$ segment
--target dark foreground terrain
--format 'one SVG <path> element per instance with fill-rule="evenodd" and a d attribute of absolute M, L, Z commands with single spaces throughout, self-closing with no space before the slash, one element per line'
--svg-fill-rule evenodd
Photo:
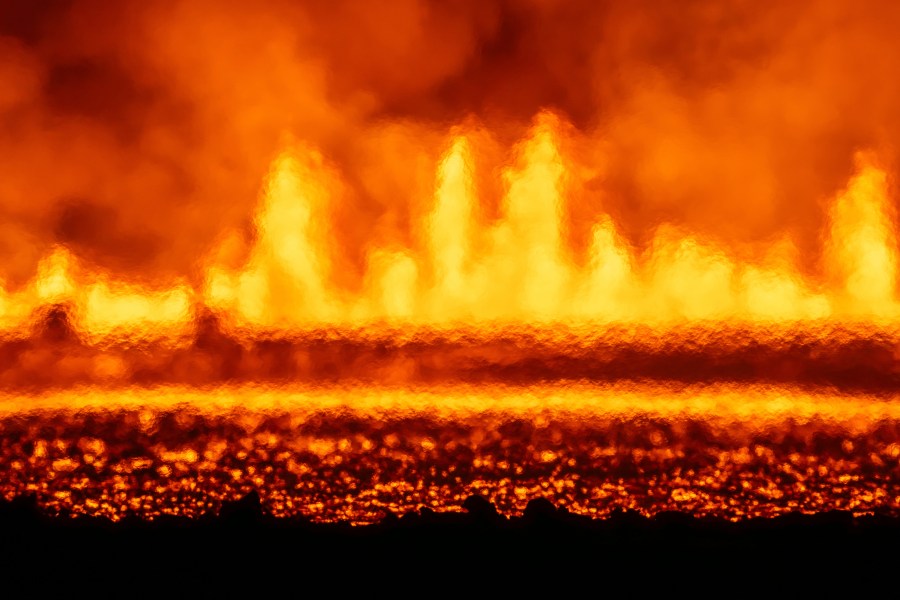
<path fill-rule="evenodd" d="M 523 517 L 503 518 L 488 501 L 475 495 L 465 500 L 465 512 L 437 513 L 428 509 L 400 516 L 389 515 L 375 525 L 315 524 L 302 518 L 278 519 L 266 515 L 257 495 L 253 493 L 236 502 L 224 505 L 220 513 L 195 519 L 161 517 L 151 522 L 130 517 L 116 523 L 99 518 L 46 517 L 28 496 L 0 505 L 0 560 L 4 589 L 17 591 L 4 597 L 68 597 L 76 592 L 93 597 L 335 597 L 410 593 L 422 597 L 460 593 L 484 595 L 486 583 L 496 591 L 552 589 L 559 593 L 575 585 L 592 597 L 643 597 L 659 595 L 724 596 L 807 594 L 815 589 L 834 595 L 838 585 L 850 585 L 857 593 L 876 584 L 890 597 L 900 556 L 900 519 L 835 512 L 733 522 L 716 519 L 696 519 L 685 513 L 663 513 L 649 519 L 625 510 L 601 521 L 573 515 L 543 500 L 532 500 Z"/>

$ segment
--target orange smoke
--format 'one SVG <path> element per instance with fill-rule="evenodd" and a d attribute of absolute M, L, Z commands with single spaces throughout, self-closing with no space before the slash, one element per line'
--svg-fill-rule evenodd
<path fill-rule="evenodd" d="M 275 512 L 372 522 L 382 508 L 456 507 L 466 493 L 488 493 L 504 510 L 520 510 L 529 497 L 544 493 L 582 514 L 606 515 L 613 506 L 653 512 L 674 509 L 738 518 L 801 510 L 898 511 L 898 348 L 897 141 L 900 137 L 900 5 L 885 1 L 814 0 L 775 4 L 726 1 L 387 0 L 160 1 L 8 0 L 0 5 L 0 358 L 1 496 L 35 493 L 47 507 L 91 514 L 201 514 L 237 493 L 260 488 Z"/>
<path fill-rule="evenodd" d="M 512 164 L 514 142 L 531 137 L 531 119 L 546 108 L 575 129 L 559 150 L 565 169 L 560 235 L 579 261 L 597 239 L 593 227 L 609 215 L 617 237 L 641 255 L 649 251 L 663 222 L 751 260 L 761 261 L 774 240 L 791 239 L 781 247 L 805 276 L 822 278 L 820 233 L 827 227 L 823 202 L 835 197 L 853 173 L 856 151 L 873 151 L 889 185 L 893 176 L 900 90 L 893 77 L 900 11 L 888 2 L 810 1 L 784 7 L 728 2 L 667 3 L 559 2 L 438 2 L 398 0 L 380 8 L 354 2 L 272 2 L 246 7 L 205 2 L 118 3 L 114 8 L 95 0 L 36 3 L 15 0 L 0 7 L 0 165 L 0 255 L 8 290 L 16 291 L 35 275 L 39 261 L 59 245 L 111 279 L 167 287 L 185 280 L 199 290 L 207 273 L 201 258 L 226 234 L 252 242 L 254 202 L 270 162 L 295 139 L 320 151 L 343 188 L 329 206 L 330 242 L 338 248 L 333 266 L 345 287 L 362 286 L 372 247 L 392 249 L 376 262 L 405 286 L 413 266 L 395 251 L 422 253 L 429 242 L 421 229 L 433 207 L 434 168 L 448 148 L 448 124 L 468 123 L 476 114 L 484 130 L 469 142 L 474 174 L 475 216 L 489 222 L 505 214 L 514 236 L 520 196 L 505 193 L 501 171 Z M 381 310 L 404 312 L 404 298 L 393 296 Z"/>

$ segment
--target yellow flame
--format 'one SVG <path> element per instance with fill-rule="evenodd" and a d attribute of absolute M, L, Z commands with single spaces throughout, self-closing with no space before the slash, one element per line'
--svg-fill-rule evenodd
<path fill-rule="evenodd" d="M 454 140 L 451 148 L 438 167 L 435 207 L 431 216 L 428 230 L 432 264 L 434 272 L 433 315 L 437 318 L 445 317 L 452 318 L 462 316 L 466 308 L 467 296 L 470 292 L 469 270 L 471 243 L 476 195 L 470 166 L 472 162 L 466 138 L 461 135 Z"/>
<path fill-rule="evenodd" d="M 192 304 L 192 294 L 186 286 L 158 292 L 152 292 L 128 286 L 111 286 L 106 282 L 99 282 L 88 287 L 85 293 L 82 325 L 90 332 L 97 335 L 108 335 L 118 330 L 136 325 L 145 330 L 156 330 L 162 333 L 175 333 L 184 324 L 190 321 Z"/>
<path fill-rule="evenodd" d="M 850 181 L 845 191 L 839 195 L 832 207 L 830 236 L 826 256 L 831 273 L 843 284 L 842 308 L 850 315 L 884 317 L 897 315 L 897 308 L 895 290 L 897 273 L 896 256 L 896 243 L 892 224 L 886 211 L 888 205 L 887 178 L 885 172 L 875 167 L 867 156 L 857 155 L 858 172 Z"/>
<path fill-rule="evenodd" d="M 650 297 L 654 313 L 670 318 L 703 319 L 727 318 L 735 314 L 736 308 L 734 304 L 736 297 L 733 285 L 734 264 L 723 252 L 688 235 L 678 235 L 664 228 L 656 236 L 650 264 L 652 273 Z"/>
<path fill-rule="evenodd" d="M 635 253 L 608 216 L 601 215 L 594 226 L 584 266 L 578 267 L 566 243 L 564 204 L 570 171 L 558 144 L 561 134 L 558 120 L 541 114 L 529 136 L 518 146 L 516 163 L 502 171 L 505 190 L 500 221 L 492 226 L 478 226 L 478 197 L 474 174 L 475 166 L 470 141 L 463 134 L 455 137 L 437 166 L 433 208 L 422 225 L 429 255 L 421 260 L 410 249 L 370 249 L 363 297 L 344 305 L 330 289 L 325 272 L 318 265 L 327 264 L 327 247 L 311 240 L 309 192 L 299 193 L 298 177 L 278 185 L 282 192 L 270 194 L 259 223 L 278 223 L 261 226 L 260 246 L 271 249 L 264 256 L 276 255 L 277 272 L 255 272 L 258 248 L 236 287 L 225 284 L 233 275 L 211 269 L 207 296 L 211 306 L 243 306 L 240 312 L 252 325 L 272 325 L 279 310 L 293 322 L 324 321 L 351 323 L 389 319 L 423 323 L 454 321 L 523 321 L 564 320 L 668 322 L 686 320 L 729 320 L 768 321 L 890 315 L 895 308 L 896 261 L 892 226 L 886 213 L 887 195 L 885 173 L 861 159 L 858 173 L 835 201 L 826 252 L 827 269 L 837 274 L 837 283 L 824 294 L 802 276 L 793 262 L 780 258 L 759 264 L 739 262 L 722 247 L 670 226 L 660 226 L 643 258 Z M 272 299 L 273 279 L 279 280 L 281 298 L 295 298 L 290 289 L 305 289 L 308 295 L 329 298 L 330 315 L 322 303 L 293 301 L 294 314 Z M 423 279 L 422 267 L 428 265 L 432 279 Z M 317 205 L 326 204 L 320 184 Z"/>
<path fill-rule="evenodd" d="M 359 326 L 387 320 L 419 324 L 544 321 L 673 323 L 686 320 L 784 321 L 802 319 L 883 319 L 897 316 L 897 249 L 886 174 L 868 154 L 857 156 L 857 171 L 831 205 L 822 253 L 824 279 L 803 275 L 793 259 L 794 250 L 789 238 L 773 246 L 766 260 L 750 263 L 706 238 L 668 225 L 660 225 L 646 249 L 639 252 L 620 232 L 610 215 L 599 215 L 592 226 L 585 254 L 578 258 L 568 242 L 566 204 L 574 176 L 560 120 L 549 114 L 540 114 L 528 136 L 516 148 L 514 159 L 501 173 L 505 191 L 496 223 L 482 222 L 474 136 L 454 135 L 436 166 L 431 209 L 419 224 L 425 253 L 398 246 L 369 248 L 360 291 L 343 290 L 335 281 L 328 213 L 340 189 L 341 179 L 317 151 L 300 146 L 284 152 L 274 160 L 265 183 L 256 220 L 256 239 L 241 267 L 211 261 L 206 268 L 200 294 L 182 283 L 168 290 L 149 290 L 94 275 L 64 247 L 55 247 L 39 264 L 35 277 L 25 289 L 11 293 L 0 285 L 0 328 L 18 328 L 36 308 L 52 304 L 72 305 L 75 325 L 90 335 L 113 335 L 128 328 L 163 335 L 188 331 L 201 303 L 239 326 L 267 329 L 317 327 L 322 325 Z"/>
<path fill-rule="evenodd" d="M 327 320 L 335 316 L 328 280 L 327 237 L 324 226 L 329 198 L 330 174 L 325 167 L 320 153 L 300 147 L 296 152 L 285 152 L 276 158 L 268 176 L 261 209 L 256 220 L 259 237 L 246 268 L 236 274 L 215 266 L 207 273 L 205 297 L 209 305 L 220 310 L 232 311 L 245 321 L 264 326 L 292 326 L 300 323 Z"/>
<path fill-rule="evenodd" d="M 589 258 L 582 295 L 578 299 L 575 313 L 579 316 L 602 320 L 615 321 L 627 320 L 634 316 L 636 298 L 633 258 L 625 243 L 619 236 L 611 219 L 604 216 L 592 231 L 592 240 L 589 251 Z"/>
<path fill-rule="evenodd" d="M 509 170 L 504 175 L 509 187 L 506 198 L 507 222 L 498 239 L 503 246 L 499 251 L 502 260 L 514 265 L 512 272 L 521 285 L 512 288 L 520 299 L 516 304 L 516 297 L 505 299 L 513 305 L 519 304 L 523 312 L 533 318 L 556 318 L 568 281 L 568 270 L 562 255 L 562 188 L 565 168 L 554 139 L 551 121 L 544 119 L 539 121 L 530 140 L 526 141 L 522 149 L 523 167 L 518 170 Z"/>
<path fill-rule="evenodd" d="M 73 259 L 71 255 L 65 248 L 57 247 L 39 263 L 34 288 L 37 299 L 43 303 L 59 303 L 69 300 L 76 288 L 71 275 Z"/>
<path fill-rule="evenodd" d="M 377 250 L 369 256 L 369 269 L 371 280 L 369 288 L 371 303 L 369 310 L 360 314 L 383 319 L 411 319 L 415 317 L 417 293 L 418 268 L 413 258 L 406 253 Z"/>

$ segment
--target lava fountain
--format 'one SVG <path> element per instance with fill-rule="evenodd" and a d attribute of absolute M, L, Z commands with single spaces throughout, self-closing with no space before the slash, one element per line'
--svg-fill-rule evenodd
<path fill-rule="evenodd" d="M 74 51 L 87 23 L 101 19 L 91 2 L 8 17 L 4 27 L 34 21 L 57 34 L 6 34 L 0 40 L 14 50 L 0 67 L 17 92 L 0 97 L 4 164 L 45 157 L 57 171 L 27 165 L 0 176 L 6 238 L 15 242 L 0 295 L 0 491 L 7 499 L 31 493 L 49 513 L 110 517 L 199 516 L 254 490 L 272 515 L 365 523 L 422 507 L 455 511 L 470 494 L 481 494 L 512 515 L 540 496 L 579 514 L 601 517 L 626 507 L 648 515 L 669 510 L 734 519 L 831 510 L 900 515 L 900 342 L 894 173 L 891 109 L 865 95 L 877 128 L 859 114 L 835 118 L 812 93 L 829 89 L 841 105 L 860 100 L 853 84 L 869 82 L 872 70 L 857 67 L 873 56 L 889 68 L 877 20 L 830 2 L 811 3 L 800 26 L 793 8 L 752 14 L 742 38 L 724 10 L 701 2 L 673 26 L 676 33 L 745 57 L 739 69 L 718 55 L 704 62 L 676 43 L 661 50 L 660 12 L 582 6 L 587 24 L 568 37 L 534 38 L 541 52 L 524 51 L 534 24 L 546 19 L 550 32 L 573 20 L 572 8 L 548 2 L 448 8 L 411 0 L 391 5 L 398 43 L 364 6 L 272 3 L 267 11 L 229 9 L 208 20 L 196 3 L 173 2 L 141 12 L 127 2 L 108 17 L 157 49 L 148 55 L 108 25 L 95 45 Z M 605 87 L 566 59 L 577 48 L 589 48 L 594 66 L 622 64 L 636 69 Z M 103 119 L 109 88 L 146 91 L 151 106 Z M 807 37 L 845 10 L 853 13 L 828 44 Z M 395 73 L 399 61 L 417 65 L 419 47 L 439 49 L 422 73 Z M 555 98 L 550 73 L 568 64 L 565 76 L 584 83 Z M 782 75 L 810 52 L 817 59 L 798 84 L 786 84 Z M 110 55 L 129 67 L 127 84 L 110 76 Z M 185 132 L 174 98 L 194 107 Z M 84 156 L 56 154 L 65 135 Z M 640 48 L 630 50 L 613 26 L 622 25 Z M 256 174 L 256 205 L 240 196 Z M 245 79 L 237 88 L 223 73 L 226 64 Z M 527 78 L 526 57 L 547 60 Z M 459 106 L 439 106 L 442 94 L 462 98 Z M 380 59 L 357 47 L 356 30 Z M 118 147 L 135 163 L 124 170 Z"/>

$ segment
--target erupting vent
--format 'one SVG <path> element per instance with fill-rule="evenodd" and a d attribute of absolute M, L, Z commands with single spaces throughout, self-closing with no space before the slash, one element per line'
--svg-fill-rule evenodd
<path fill-rule="evenodd" d="M 442 3 L 407 0 L 381 10 L 362 2 L 276 3 L 254 10 L 175 0 L 138 10 L 138 3 L 61 2 L 63 8 L 0 11 L 1 72 L 0 117 L 0 250 L 11 257 L 0 273 L 0 492 L 8 499 L 31 493 L 51 513 L 153 518 L 164 513 L 199 516 L 254 490 L 270 513 L 363 523 L 422 508 L 456 511 L 470 494 L 483 494 L 509 515 L 541 496 L 576 513 L 601 517 L 626 507 L 649 515 L 670 509 L 733 519 L 835 509 L 900 516 L 900 345 L 894 176 L 900 100 L 895 78 L 897 8 L 876 16 L 832 1 L 748 12 L 746 3 L 698 3 L 672 11 L 612 3 Z M 88 22 L 105 33 L 82 47 Z"/>

